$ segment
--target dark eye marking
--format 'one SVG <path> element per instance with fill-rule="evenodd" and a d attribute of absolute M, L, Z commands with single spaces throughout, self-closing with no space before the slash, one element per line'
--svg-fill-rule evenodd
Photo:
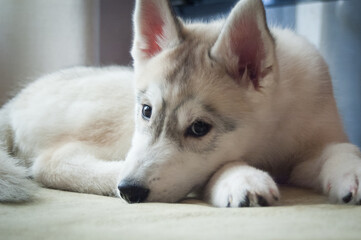
<path fill-rule="evenodd" d="M 185 135 L 186 136 L 194 137 L 195 138 L 199 138 L 204 136 L 209 133 L 209 132 L 212 128 L 213 127 L 209 124 L 205 122 L 198 120 L 194 122 L 187 128 Z"/>
<path fill-rule="evenodd" d="M 152 112 L 152 107 L 148 105 L 144 104 L 142 108 L 142 115 L 143 119 L 148 120 L 151 118 Z"/>

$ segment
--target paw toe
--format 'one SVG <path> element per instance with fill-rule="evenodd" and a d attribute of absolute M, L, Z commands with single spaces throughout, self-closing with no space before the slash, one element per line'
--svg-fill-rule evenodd
<path fill-rule="evenodd" d="M 257 195 L 257 199 L 258 205 L 263 206 L 269 206 L 269 204 L 267 200 L 262 196 L 261 195 Z"/>
<path fill-rule="evenodd" d="M 240 202 L 238 206 L 241 207 L 250 207 L 250 201 L 248 196 L 246 196 L 244 200 Z"/>
<path fill-rule="evenodd" d="M 347 195 L 342 198 L 342 200 L 344 203 L 348 203 L 352 200 L 353 196 L 352 192 L 349 192 Z"/>

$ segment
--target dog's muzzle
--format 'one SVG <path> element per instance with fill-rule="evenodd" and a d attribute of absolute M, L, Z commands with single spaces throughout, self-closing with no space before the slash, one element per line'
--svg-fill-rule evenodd
<path fill-rule="evenodd" d="M 146 188 L 137 184 L 133 183 L 129 181 L 124 180 L 123 182 L 122 180 L 118 186 L 118 188 L 120 192 L 120 196 L 129 203 L 137 203 L 144 202 L 146 199 L 149 193 L 149 189 Z"/>

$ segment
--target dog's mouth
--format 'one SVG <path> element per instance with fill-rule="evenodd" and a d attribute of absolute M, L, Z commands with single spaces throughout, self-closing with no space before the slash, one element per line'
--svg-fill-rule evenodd
<path fill-rule="evenodd" d="M 118 187 L 120 194 L 121 198 L 127 202 L 131 204 L 135 203 L 154 202 L 165 202 L 169 203 L 174 202 L 180 202 L 186 199 L 191 198 L 196 198 L 200 193 L 201 186 L 197 185 L 193 187 L 183 195 L 178 197 L 174 196 L 169 192 L 163 190 L 163 195 L 164 199 L 158 199 L 157 197 L 151 196 L 151 190 L 145 186 L 139 183 L 132 181 L 127 180 L 123 180 L 119 183 Z"/>

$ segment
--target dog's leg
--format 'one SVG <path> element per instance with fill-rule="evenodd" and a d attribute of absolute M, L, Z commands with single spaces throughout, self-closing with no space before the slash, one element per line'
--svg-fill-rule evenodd
<path fill-rule="evenodd" d="M 361 184 L 358 183 L 361 179 L 361 154 L 359 149 L 355 146 L 349 143 L 341 143 L 339 144 L 332 144 L 325 147 L 320 156 L 316 158 L 302 163 L 295 167 L 291 175 L 291 183 L 299 186 L 312 188 L 319 190 L 328 195 L 331 201 L 335 203 L 340 203 L 361 204 Z"/>
<path fill-rule="evenodd" d="M 119 197 L 119 192 L 117 186 L 119 182 L 123 163 L 122 161 L 103 161 L 90 154 L 93 151 L 90 151 L 91 146 L 87 146 L 86 144 L 79 142 L 70 142 L 56 148 L 47 150 L 36 159 L 32 169 L 34 178 L 46 187 L 71 191 L 96 194 L 101 195 L 115 196 Z"/>
<path fill-rule="evenodd" d="M 242 162 L 233 162 L 228 164 L 227 164 L 217 171 L 206 186 L 204 196 L 205 200 L 211 204 L 218 207 L 238 207 L 261 206 L 273 205 L 279 198 L 279 192 L 276 184 L 268 173 L 257 169 Z"/>

